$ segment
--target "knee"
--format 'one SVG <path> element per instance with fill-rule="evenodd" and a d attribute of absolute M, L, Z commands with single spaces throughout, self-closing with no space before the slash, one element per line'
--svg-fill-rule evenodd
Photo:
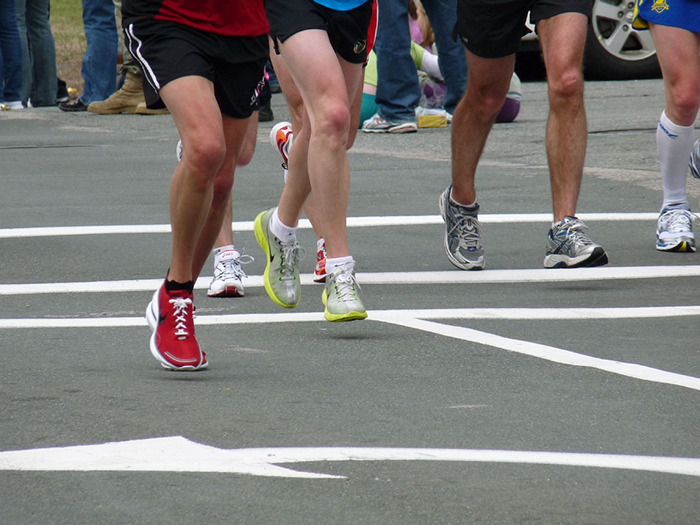
<path fill-rule="evenodd" d="M 685 79 L 682 81 L 672 85 L 670 92 L 667 97 L 668 103 L 672 108 L 674 113 L 683 120 L 690 123 L 694 122 L 700 107 L 700 81 Z"/>
<path fill-rule="evenodd" d="M 223 170 L 215 180 L 214 183 L 214 188 L 212 200 L 212 209 L 219 209 L 227 203 L 233 187 L 233 169 Z"/>
<path fill-rule="evenodd" d="M 493 89 L 489 86 L 468 86 L 466 93 L 460 104 L 470 108 L 470 113 L 475 113 L 480 115 L 486 120 L 493 120 L 500 110 L 504 102 L 507 92 Z"/>
<path fill-rule="evenodd" d="M 196 140 L 191 141 L 184 145 L 184 151 L 183 162 L 187 162 L 190 172 L 200 179 L 205 184 L 211 184 L 215 178 L 224 163 L 226 150 L 224 141 L 222 136 L 218 138 L 212 137 L 206 137 L 203 133 Z"/>
<path fill-rule="evenodd" d="M 561 74 L 554 78 L 549 79 L 549 92 L 550 104 L 554 106 L 563 104 L 568 105 L 576 105 L 583 104 L 583 87 L 584 85 L 582 71 L 578 68 L 572 68 L 567 69 Z"/>
<path fill-rule="evenodd" d="M 340 140 L 345 144 L 350 123 L 350 113 L 347 105 L 340 103 L 335 103 L 327 106 L 320 114 L 320 117 L 316 123 L 315 128 L 315 132 L 321 134 L 329 140 Z"/>

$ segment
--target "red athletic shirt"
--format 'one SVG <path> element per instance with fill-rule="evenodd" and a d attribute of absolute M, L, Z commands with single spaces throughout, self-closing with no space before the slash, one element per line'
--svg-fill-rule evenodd
<path fill-rule="evenodd" d="M 270 32 L 263 6 L 263 0 L 124 0 L 122 6 L 124 26 L 139 20 L 151 19 L 169 21 L 178 23 L 207 32 L 230 36 L 258 36 Z"/>

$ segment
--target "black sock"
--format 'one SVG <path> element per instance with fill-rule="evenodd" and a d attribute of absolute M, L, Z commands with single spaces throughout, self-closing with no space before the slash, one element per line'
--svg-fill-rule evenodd
<path fill-rule="evenodd" d="M 177 290 L 182 290 L 186 291 L 191 294 L 193 293 L 194 285 L 194 281 L 189 281 L 184 283 L 180 283 L 176 281 L 171 281 L 166 278 L 165 283 L 165 288 L 166 292 L 171 292 Z"/>

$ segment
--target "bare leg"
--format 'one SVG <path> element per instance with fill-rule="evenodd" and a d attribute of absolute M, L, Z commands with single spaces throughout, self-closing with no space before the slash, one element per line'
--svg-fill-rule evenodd
<path fill-rule="evenodd" d="M 255 110 L 249 120 L 248 126 L 243 145 L 237 159 L 237 167 L 243 167 L 248 165 L 252 159 L 255 149 L 257 137 L 258 125 L 258 112 Z M 233 244 L 232 220 L 232 199 L 230 194 L 225 208 L 223 220 L 221 228 L 214 244 L 214 248 L 231 245 Z"/>
<path fill-rule="evenodd" d="M 470 72 L 465 95 L 455 111 L 452 122 L 452 179 L 453 183 L 452 194 L 453 199 L 462 204 L 469 205 L 476 202 L 475 175 L 477 165 L 494 121 L 503 104 L 510 85 L 514 64 L 514 55 L 496 59 L 483 59 L 467 51 L 468 67 Z"/>
<path fill-rule="evenodd" d="M 575 216 L 576 206 L 581 184 L 587 139 L 587 124 L 583 98 L 583 86 L 582 63 L 587 24 L 587 16 L 577 13 L 566 13 L 539 22 L 537 26 L 548 76 L 550 108 L 546 137 L 546 144 L 552 193 L 554 221 L 558 222 L 565 216 Z"/>
<path fill-rule="evenodd" d="M 183 142 L 185 153 L 172 178 L 170 190 L 170 208 L 172 231 L 172 247 L 169 279 L 182 283 L 196 280 L 221 226 L 224 207 L 230 195 L 236 159 L 245 135 L 248 121 L 222 117 L 214 95 L 213 83 L 201 77 L 192 76 L 178 79 L 163 87 L 161 94 L 174 119 Z M 181 93 L 203 93 L 198 97 L 183 97 Z"/>
<path fill-rule="evenodd" d="M 358 78 L 361 74 L 361 65 L 348 63 L 335 55 L 325 32 L 318 30 L 308 30 L 294 35 L 282 44 L 282 51 L 297 86 L 303 97 L 308 117 L 308 126 L 305 120 L 301 135 L 294 138 L 308 144 L 308 159 L 313 159 L 308 168 L 308 175 L 294 171 L 289 174 L 290 178 L 281 198 L 278 212 L 281 222 L 291 226 L 297 224 L 301 209 L 313 185 L 319 199 L 329 259 L 350 255 L 347 243 L 346 218 L 350 178 L 350 172 L 346 151 L 350 120 L 350 103 L 359 85 Z M 293 156 L 298 143 L 292 149 Z"/>

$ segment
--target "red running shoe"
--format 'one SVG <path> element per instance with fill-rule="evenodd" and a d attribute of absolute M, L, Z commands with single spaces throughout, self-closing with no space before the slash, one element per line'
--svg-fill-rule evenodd
<path fill-rule="evenodd" d="M 326 279 L 326 257 L 325 240 L 322 238 L 317 241 L 317 260 L 315 268 L 314 278 L 314 282 L 321 283 L 325 283 Z"/>
<path fill-rule="evenodd" d="M 154 357 L 168 370 L 191 371 L 201 370 L 208 366 L 206 355 L 200 348 L 195 336 L 195 330 L 193 318 L 194 305 L 192 299 L 192 294 L 184 290 L 177 290 L 167 293 L 164 285 L 155 292 L 152 300 L 147 307 L 146 318 L 153 332 L 150 342 L 150 350 Z"/>

